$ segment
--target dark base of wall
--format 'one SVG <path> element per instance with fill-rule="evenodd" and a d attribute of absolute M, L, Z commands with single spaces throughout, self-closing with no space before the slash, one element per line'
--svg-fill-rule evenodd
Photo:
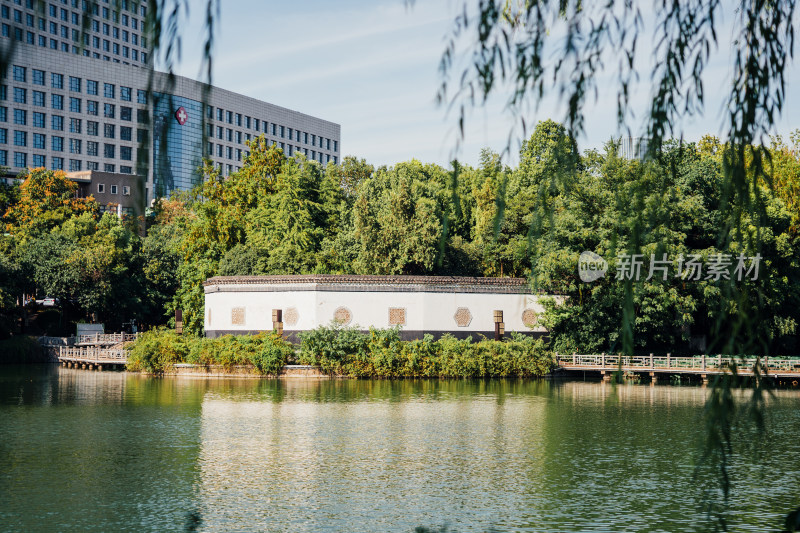
<path fill-rule="evenodd" d="M 479 332 L 469 331 L 434 331 L 412 330 L 400 330 L 400 336 L 402 340 L 413 340 L 422 339 L 424 335 L 429 334 L 438 339 L 445 334 L 449 334 L 458 339 L 464 339 L 471 336 L 475 340 L 480 340 L 481 334 L 488 339 L 494 339 L 494 331 L 483 331 Z M 209 338 L 216 338 L 225 335 L 252 335 L 264 332 L 257 330 L 206 330 L 205 336 Z M 284 337 L 291 342 L 298 343 L 299 339 L 298 335 L 302 331 L 294 330 L 284 330 Z M 544 332 L 525 331 L 520 333 L 526 336 L 531 336 L 535 338 L 539 338 L 545 336 Z M 510 334 L 507 331 L 506 338 L 510 338 Z M 362 330 L 362 333 L 368 333 L 368 330 Z"/>

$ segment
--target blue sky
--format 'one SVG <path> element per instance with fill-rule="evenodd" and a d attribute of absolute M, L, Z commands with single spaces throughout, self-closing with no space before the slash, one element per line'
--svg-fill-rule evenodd
<path fill-rule="evenodd" d="M 413 158 L 446 165 L 454 153 L 457 117 L 434 103 L 439 82 L 438 63 L 461 0 L 417 0 L 409 9 L 402 0 L 295 0 L 290 2 L 257 0 L 223 0 L 214 57 L 213 83 L 221 87 L 342 124 L 342 154 L 362 157 L 374 164 L 392 164 Z M 481 147 L 503 150 L 514 122 L 504 110 L 503 99 L 498 97 L 472 113 L 458 158 L 467 163 L 476 165 Z M 728 52 L 722 45 L 706 75 L 706 114 L 680 125 L 686 140 L 697 140 L 703 133 L 722 134 L 721 98 L 730 82 Z M 606 140 L 617 134 L 614 93 L 600 91 L 597 101 L 588 106 L 586 135 L 578 140 L 580 149 L 600 148 Z M 190 18 L 183 27 L 183 53 L 179 73 L 197 79 L 200 68 L 202 20 L 205 0 L 190 0 Z M 798 103 L 792 99 L 793 87 L 800 87 L 800 74 L 794 65 L 789 70 L 787 107 L 776 131 L 785 135 L 797 127 Z M 564 110 L 556 98 L 549 98 L 525 115 L 529 124 L 546 118 L 562 119 Z M 633 98 L 634 103 L 647 101 L 649 75 L 645 71 Z M 721 44 L 727 41 L 725 28 L 719 35 Z M 630 126 L 635 132 L 639 123 L 634 121 Z M 515 163 L 514 154 L 507 161 Z"/>

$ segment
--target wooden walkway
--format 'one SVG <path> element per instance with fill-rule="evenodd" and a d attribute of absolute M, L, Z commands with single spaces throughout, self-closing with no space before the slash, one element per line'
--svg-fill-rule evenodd
<path fill-rule="evenodd" d="M 76 337 L 74 346 L 63 346 L 59 347 L 58 359 L 62 366 L 69 367 L 94 369 L 101 370 L 105 367 L 115 367 L 124 366 L 127 361 L 127 354 L 124 348 L 125 343 L 135 340 L 137 334 L 118 333 L 81 335 Z"/>
<path fill-rule="evenodd" d="M 564 355 L 556 354 L 556 361 L 559 369 L 566 371 L 598 371 L 606 379 L 610 379 L 613 372 L 620 370 L 628 373 L 647 374 L 655 380 L 660 375 L 686 374 L 699 376 L 706 382 L 709 376 L 731 372 L 734 364 L 738 375 L 751 376 L 757 363 L 760 365 L 760 371 L 774 378 L 800 378 L 800 358 L 758 358 L 754 357 L 742 358 L 718 355 L 714 356 L 703 355 L 686 357 L 658 356 L 624 356 L 603 354 L 597 355 Z"/>

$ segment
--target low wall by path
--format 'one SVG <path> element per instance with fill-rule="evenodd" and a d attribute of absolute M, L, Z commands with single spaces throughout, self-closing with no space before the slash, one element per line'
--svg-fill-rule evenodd
<path fill-rule="evenodd" d="M 309 365 L 285 365 L 282 371 L 278 376 L 261 374 L 251 365 L 237 365 L 231 368 L 227 368 L 221 365 L 197 365 L 185 363 L 175 364 L 172 371 L 163 373 L 163 375 L 205 378 L 253 378 L 257 379 L 266 378 L 331 378 L 317 367 Z"/>

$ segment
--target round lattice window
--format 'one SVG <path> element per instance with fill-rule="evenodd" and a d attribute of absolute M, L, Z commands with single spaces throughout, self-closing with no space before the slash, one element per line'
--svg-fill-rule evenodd
<path fill-rule="evenodd" d="M 344 307 L 340 307 L 335 310 L 334 315 L 334 320 L 342 325 L 349 325 L 352 320 L 352 313 L 348 308 Z"/>
<path fill-rule="evenodd" d="M 295 326 L 299 319 L 299 314 L 296 308 L 291 307 L 285 310 L 283 314 L 284 324 L 287 326 Z"/>
<path fill-rule="evenodd" d="M 522 314 L 522 320 L 524 325 L 529 327 L 533 327 L 537 325 L 538 321 L 538 314 L 534 310 L 530 309 L 525 309 Z"/>

